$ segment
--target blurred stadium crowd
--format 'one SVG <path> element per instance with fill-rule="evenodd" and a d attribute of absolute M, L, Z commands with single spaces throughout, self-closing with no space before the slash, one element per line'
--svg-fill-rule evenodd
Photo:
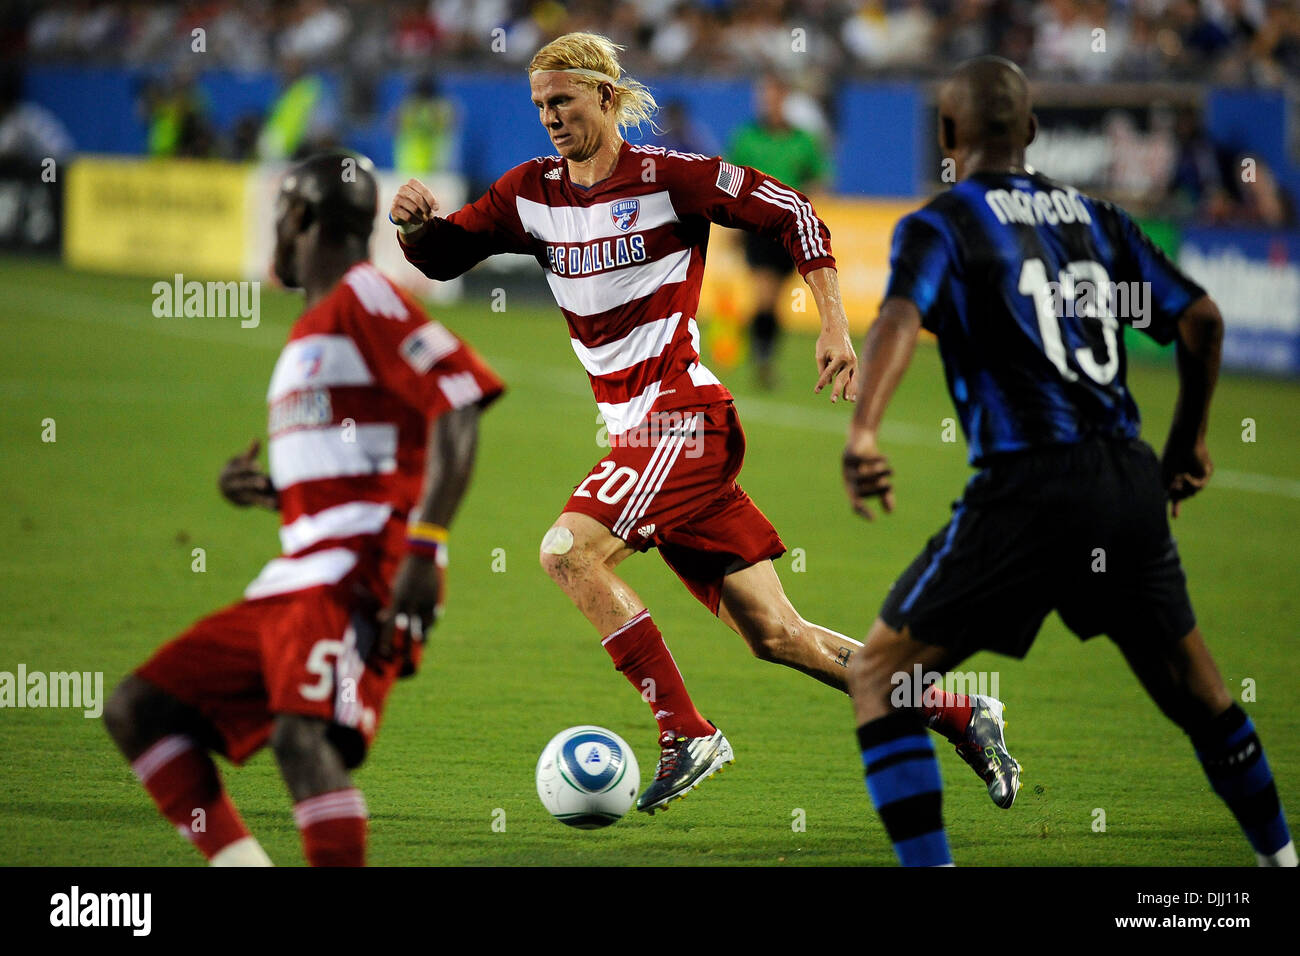
<path fill-rule="evenodd" d="M 1300 283 L 1300 0 L 487 0 L 0 0 L 0 248 L 59 255 L 76 268 L 151 274 L 165 258 L 171 271 L 264 277 L 266 222 L 246 215 L 247 196 L 270 196 L 284 163 L 326 148 L 344 148 L 369 155 L 393 184 L 417 176 L 459 203 L 480 194 L 507 168 L 548 148 L 525 93 L 527 61 L 548 40 L 571 30 L 603 33 L 624 46 L 623 69 L 651 86 L 662 108 L 654 125 L 628 138 L 762 168 L 834 212 L 837 252 L 847 264 L 844 294 L 863 317 L 875 313 L 886 240 L 901 209 L 948 185 L 936 138 L 936 80 L 966 58 L 996 52 L 1021 63 L 1033 82 L 1039 129 L 1027 162 L 1062 182 L 1120 204 L 1173 256 L 1220 298 L 1234 317 L 1224 351 L 1230 367 L 1300 377 L 1300 328 L 1294 291 Z M 760 384 L 771 384 L 777 331 L 799 323 L 782 290 L 789 271 L 784 251 L 737 243 L 710 259 L 716 294 L 702 309 L 718 321 L 709 349 L 736 356 L 747 314 Z M 206 228 L 195 233 L 185 202 L 202 195 Z M 461 288 L 429 282 L 416 294 L 454 298 Z M 497 264 L 531 278 L 536 272 L 525 262 Z M 387 248 L 392 269 L 406 268 L 394 243 Z"/>
<path fill-rule="evenodd" d="M 326 146 L 355 146 L 367 129 L 392 145 L 392 166 L 402 173 L 463 172 L 479 187 L 486 171 L 462 165 L 462 133 L 479 118 L 443 88 L 446 73 L 518 76 L 534 51 L 553 36 L 578 29 L 605 33 L 627 47 L 623 67 L 637 77 L 757 78 L 754 112 L 759 127 L 793 126 L 809 132 L 828 156 L 845 130 L 835 128 L 835 99 L 849 83 L 883 78 L 925 82 L 969 56 L 996 51 L 1024 65 L 1032 78 L 1059 89 L 1126 90 L 1119 109 L 1105 96 L 1084 106 L 1093 116 L 1048 115 L 1031 159 L 1086 187 L 1152 214 L 1216 224 L 1290 225 L 1296 221 L 1296 176 L 1281 176 L 1237 142 L 1214 140 L 1196 101 L 1207 86 L 1273 90 L 1293 99 L 1300 82 L 1300 0 L 1043 0 L 566 0 L 239 0 L 14 0 L 0 10 L 0 162 L 62 157 L 88 146 L 69 135 L 63 118 L 24 97 L 23 64 L 48 70 L 99 66 L 135 75 L 134 109 L 152 155 L 280 161 Z M 212 100 L 199 77 L 214 72 L 275 77 L 275 95 L 226 123 L 214 122 Z M 658 143 L 736 158 L 734 136 L 718 137 L 681 100 L 665 100 Z M 763 119 L 763 89 L 774 81 L 788 88 L 774 117 Z M 397 73 L 405 78 L 400 103 L 381 106 L 380 86 Z M 1252 166 L 1252 182 L 1243 182 L 1242 161 Z M 823 169 L 821 186 L 836 185 Z M 1078 123 L 1093 129 L 1075 136 Z"/>
<path fill-rule="evenodd" d="M 630 71 L 752 72 L 806 66 L 810 54 L 819 70 L 849 74 L 932 75 L 971 55 L 996 51 L 1024 65 L 1032 74 L 1057 79 L 1105 80 L 1194 79 L 1230 84 L 1283 85 L 1300 77 L 1300 4 L 1276 0 L 1044 0 L 618 0 L 399 0 L 385 4 L 348 0 L 183 0 L 176 2 L 67 0 L 16 0 L 0 22 L 0 47 L 6 58 L 144 65 L 178 59 L 188 51 L 192 29 L 203 28 L 211 65 L 251 70 L 270 67 L 286 59 L 369 71 L 438 62 L 476 68 L 515 68 L 549 37 L 571 30 L 601 31 L 627 46 L 626 65 Z"/>

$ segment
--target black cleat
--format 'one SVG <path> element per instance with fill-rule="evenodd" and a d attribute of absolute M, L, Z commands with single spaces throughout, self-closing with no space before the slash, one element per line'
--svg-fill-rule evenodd
<path fill-rule="evenodd" d="M 669 802 L 683 797 L 710 776 L 735 760 L 731 746 L 717 727 L 711 736 L 688 738 L 669 731 L 662 732 L 659 739 L 661 754 L 654 778 L 639 797 L 636 806 L 637 810 L 651 814 L 660 809 L 665 809 Z"/>
<path fill-rule="evenodd" d="M 990 798 L 999 808 L 1008 809 L 1014 803 L 1020 784 L 1021 765 L 1008 753 L 1003 733 L 1005 722 L 1003 718 L 1004 706 L 1002 702 L 984 695 L 971 695 L 972 716 L 961 743 L 957 744 L 956 751 L 975 771 L 986 784 Z"/>

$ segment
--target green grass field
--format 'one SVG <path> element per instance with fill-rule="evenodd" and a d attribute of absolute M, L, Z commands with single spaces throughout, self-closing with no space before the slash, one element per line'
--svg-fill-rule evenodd
<path fill-rule="evenodd" d="M 635 814 L 603 832 L 574 832 L 550 820 L 534 794 L 533 764 L 549 736 L 570 724 L 602 723 L 632 742 L 647 780 L 655 758 L 655 727 L 644 704 L 612 667 L 591 629 L 536 565 L 537 544 L 573 486 L 598 459 L 596 411 L 557 311 L 536 306 L 491 313 L 485 300 L 436 311 L 499 368 L 512 390 L 485 418 L 476 480 L 454 530 L 448 612 L 421 673 L 395 690 L 373 756 L 357 776 L 372 811 L 370 860 L 375 864 L 788 865 L 893 864 L 893 852 L 864 793 L 848 699 L 795 672 L 755 661 L 739 638 L 701 609 L 652 552 L 622 566 L 659 621 L 701 710 L 726 731 L 737 752 L 736 766 L 654 819 Z M 265 384 L 300 300 L 264 289 L 261 327 L 242 330 L 237 319 L 154 319 L 150 280 L 92 276 L 41 263 L 0 259 L 0 295 L 8 344 L 0 358 L 0 671 L 103 671 L 106 692 L 165 639 L 234 598 L 277 548 L 274 516 L 227 507 L 214 485 L 222 462 L 265 431 Z M 998 672 L 1010 719 L 1008 742 L 1025 766 L 1025 788 L 1011 812 L 996 810 L 967 766 L 941 745 L 949 833 L 959 865 L 1247 865 L 1254 858 L 1176 729 L 1159 716 L 1104 638 L 1082 646 L 1052 616 L 1026 662 L 981 655 L 969 668 Z M 935 349 L 923 346 L 894 404 L 885 436 L 896 470 L 898 511 L 869 526 L 849 513 L 837 467 L 848 409 L 813 395 L 812 339 L 787 339 L 779 392 L 756 396 L 747 368 L 728 374 L 750 441 L 742 482 L 807 565 L 793 574 L 789 555 L 777 566 L 802 615 L 860 638 L 893 578 L 943 522 L 968 473 L 964 445 L 941 442 L 941 421 L 951 414 Z M 1300 387 L 1230 376 L 1220 386 L 1210 439 L 1220 475 L 1175 525 L 1200 622 L 1231 689 L 1253 680 L 1256 700 L 1249 703 L 1294 822 L 1300 802 L 1296 531 L 1300 526 Z M 0 709 L 0 864 L 181 865 L 201 862 L 155 811 L 99 724 L 70 709 Z M 303 862 L 286 792 L 267 752 L 224 776 L 249 825 L 278 865 Z M 1139 367 L 1129 376 L 1155 444 L 1162 438 L 1177 384 L 1170 368 Z M 192 548 L 206 550 L 206 572 L 192 572 Z M 44 419 L 55 419 L 57 442 L 42 442 Z M 1255 420 L 1257 441 L 1241 441 L 1244 418 Z M 495 549 L 505 552 L 505 573 L 492 571 Z M 1106 832 L 1094 832 L 1095 809 L 1105 810 Z M 802 809 L 807 831 L 791 826 Z"/>

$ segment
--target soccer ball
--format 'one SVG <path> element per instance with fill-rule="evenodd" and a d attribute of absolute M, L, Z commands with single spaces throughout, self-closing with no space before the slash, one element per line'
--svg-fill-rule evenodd
<path fill-rule="evenodd" d="M 539 799 L 554 818 L 567 825 L 581 829 L 598 829 L 616 822 L 632 807 L 640 787 L 640 771 L 634 752 L 621 737 L 602 727 L 583 725 L 569 728 L 555 735 L 541 752 L 536 769 L 536 781 Z"/>

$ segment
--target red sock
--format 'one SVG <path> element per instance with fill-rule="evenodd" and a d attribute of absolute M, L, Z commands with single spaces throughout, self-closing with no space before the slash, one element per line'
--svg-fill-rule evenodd
<path fill-rule="evenodd" d="M 956 744 L 961 742 L 972 717 L 972 709 L 969 697 L 965 695 L 958 695 L 948 691 L 932 690 L 927 688 L 923 697 L 937 696 L 937 701 L 932 705 L 923 705 L 920 709 L 929 728 L 939 733 L 952 743 Z"/>
<path fill-rule="evenodd" d="M 294 816 L 302 837 L 305 856 L 312 867 L 360 867 L 365 865 L 366 834 L 368 813 L 361 792 L 354 787 L 320 794 L 295 804 Z"/>
<path fill-rule="evenodd" d="M 710 736 L 716 731 L 697 711 L 686 690 L 682 676 L 648 610 L 644 610 L 601 641 L 616 666 L 649 703 L 661 732 L 670 730 L 689 737 Z"/>
<path fill-rule="evenodd" d="M 166 819 L 208 859 L 235 841 L 250 836 L 249 832 L 223 788 L 214 761 L 189 736 L 169 735 L 156 742 L 132 763 L 133 770 Z"/>

